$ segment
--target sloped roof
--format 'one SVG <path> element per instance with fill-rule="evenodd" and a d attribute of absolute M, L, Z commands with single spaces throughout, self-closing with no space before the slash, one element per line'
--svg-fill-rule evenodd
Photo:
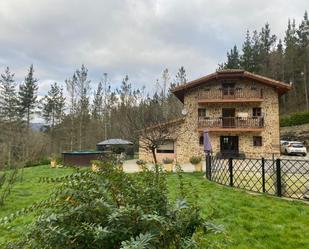
<path fill-rule="evenodd" d="M 216 72 L 197 79 L 181 85 L 179 85 L 171 89 L 172 93 L 179 99 L 183 102 L 185 91 L 201 85 L 213 82 L 213 80 L 228 79 L 250 79 L 263 84 L 273 87 L 277 90 L 279 95 L 281 95 L 287 92 L 291 89 L 291 85 L 283 82 L 279 81 L 263 76 L 246 71 L 238 69 L 229 69 L 225 70 L 221 70 Z"/>
<path fill-rule="evenodd" d="M 105 140 L 101 142 L 97 143 L 97 145 L 132 145 L 133 143 L 129 141 L 121 139 L 107 139 L 109 140 Z"/>

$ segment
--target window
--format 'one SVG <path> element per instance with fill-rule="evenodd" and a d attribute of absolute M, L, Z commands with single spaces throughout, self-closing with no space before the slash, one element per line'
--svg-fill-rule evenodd
<path fill-rule="evenodd" d="M 258 117 L 262 116 L 262 109 L 259 107 L 255 107 L 251 110 L 253 110 L 252 113 L 253 118 L 254 117 Z"/>
<path fill-rule="evenodd" d="M 206 116 L 206 109 L 204 108 L 198 108 L 198 117 L 201 118 L 205 118 Z"/>
<path fill-rule="evenodd" d="M 199 145 L 203 145 L 204 143 L 204 138 L 202 134 L 199 138 Z"/>
<path fill-rule="evenodd" d="M 235 84 L 233 83 L 223 83 L 222 85 L 223 91 L 223 95 L 234 95 L 235 91 Z"/>
<path fill-rule="evenodd" d="M 162 145 L 158 146 L 157 151 L 157 153 L 174 153 L 174 142 L 170 140 L 166 140 Z"/>
<path fill-rule="evenodd" d="M 253 146 L 262 146 L 262 137 L 260 136 L 253 136 Z"/>

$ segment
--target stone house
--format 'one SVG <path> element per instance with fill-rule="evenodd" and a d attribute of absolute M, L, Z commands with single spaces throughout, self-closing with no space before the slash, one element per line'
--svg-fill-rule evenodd
<path fill-rule="evenodd" d="M 187 163 L 192 155 L 204 155 L 203 146 L 203 130 L 208 129 L 214 155 L 225 157 L 233 156 L 246 157 L 264 157 L 268 158 L 280 154 L 279 111 L 279 97 L 291 89 L 290 84 L 274 80 L 266 77 L 241 70 L 222 70 L 184 84 L 174 87 L 171 92 L 184 104 L 183 114 L 183 118 L 165 125 L 170 125 L 175 134 L 161 146 L 157 149 L 156 153 L 159 160 L 165 158 L 175 158 L 178 163 Z M 148 161 L 152 161 L 152 154 L 140 148 L 140 159 Z M 142 138 L 139 143 L 143 143 Z"/>

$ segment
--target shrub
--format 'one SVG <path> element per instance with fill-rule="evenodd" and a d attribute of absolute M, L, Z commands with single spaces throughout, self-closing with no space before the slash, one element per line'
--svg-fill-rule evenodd
<path fill-rule="evenodd" d="M 140 159 L 136 161 L 136 164 L 139 165 L 145 165 L 146 163 L 147 162 L 141 159 Z"/>
<path fill-rule="evenodd" d="M 309 112 L 307 111 L 305 112 L 298 112 L 293 114 L 289 116 L 283 117 L 280 120 L 280 125 L 281 127 L 290 126 L 299 125 L 307 123 L 309 123 Z"/>
<path fill-rule="evenodd" d="M 195 165 L 201 162 L 202 161 L 202 157 L 200 156 L 192 156 L 190 159 L 190 163 L 194 165 Z"/>
<path fill-rule="evenodd" d="M 181 197 L 172 203 L 168 202 L 168 193 L 165 173 L 146 171 L 136 174 L 126 174 L 118 170 L 114 162 L 100 162 L 101 171 L 97 172 L 78 172 L 66 177 L 55 179 L 62 183 L 49 201 L 41 203 L 32 209 L 36 210 L 43 205 L 45 207 L 35 221 L 29 228 L 25 237 L 16 243 L 10 245 L 6 248 L 59 248 L 76 249 L 109 248 L 113 249 L 148 248 L 198 248 L 193 238 L 193 234 L 197 231 L 207 232 L 213 230 L 213 225 L 208 223 L 201 217 L 200 210 L 196 202 L 191 202 L 183 188 L 184 184 L 180 184 Z M 20 216 L 20 211 L 16 216 Z"/>
<path fill-rule="evenodd" d="M 173 163 L 174 159 L 172 158 L 165 158 L 162 160 L 164 164 L 169 164 Z"/>

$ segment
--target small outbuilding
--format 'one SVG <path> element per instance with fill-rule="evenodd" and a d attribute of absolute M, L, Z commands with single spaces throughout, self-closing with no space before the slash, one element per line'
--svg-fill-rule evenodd
<path fill-rule="evenodd" d="M 110 139 L 100 142 L 96 145 L 97 149 L 97 151 L 111 151 L 117 154 L 124 152 L 128 155 L 134 154 L 133 147 L 133 143 L 129 141 L 122 139 L 118 139 Z"/>

